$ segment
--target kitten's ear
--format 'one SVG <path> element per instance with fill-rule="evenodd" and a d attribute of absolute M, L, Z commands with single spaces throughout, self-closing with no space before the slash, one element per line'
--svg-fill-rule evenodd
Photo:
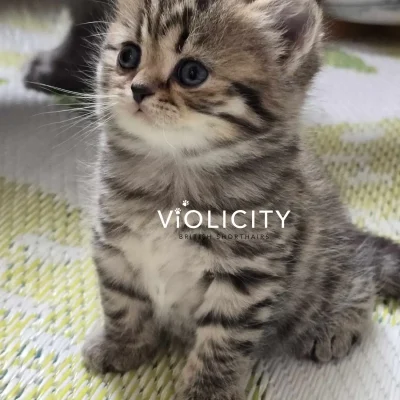
<path fill-rule="evenodd" d="M 281 46 L 281 51 L 280 58 L 283 63 L 287 64 L 290 69 L 294 69 L 300 60 L 319 44 L 322 38 L 322 12 L 316 0 L 255 0 L 249 4 L 261 17 L 265 25 L 267 31 L 276 33 L 279 37 L 279 43 Z"/>

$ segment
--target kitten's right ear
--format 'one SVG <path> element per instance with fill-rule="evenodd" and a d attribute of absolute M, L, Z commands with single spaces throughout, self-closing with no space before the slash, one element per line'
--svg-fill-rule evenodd
<path fill-rule="evenodd" d="M 265 31 L 277 37 L 278 48 L 281 50 L 280 59 L 291 70 L 295 69 L 301 59 L 309 53 L 322 40 L 322 11 L 315 0 L 254 0 L 249 5 L 261 18 L 261 22 Z"/>

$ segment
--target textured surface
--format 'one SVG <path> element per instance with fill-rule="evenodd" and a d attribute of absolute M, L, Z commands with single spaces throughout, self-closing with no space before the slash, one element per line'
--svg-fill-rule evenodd
<path fill-rule="evenodd" d="M 81 366 L 80 347 L 86 331 L 94 322 L 100 313 L 94 270 L 89 257 L 89 233 L 85 210 L 89 193 L 87 177 L 96 149 L 96 131 L 71 111 L 63 112 L 67 107 L 44 95 L 25 91 L 21 83 L 21 67 L 25 59 L 36 50 L 53 46 L 61 38 L 62 32 L 54 32 L 48 22 L 44 25 L 28 19 L 14 18 L 0 24 L 0 399 L 77 399 L 172 399 L 174 382 L 182 367 L 182 359 L 174 353 L 161 354 L 150 364 L 123 376 L 109 374 L 105 377 L 94 377 Z M 326 65 L 316 82 L 305 111 L 307 134 L 330 175 L 337 184 L 357 223 L 400 241 L 400 47 L 341 44 L 330 47 L 325 57 Z M 366 399 L 400 399 L 400 310 L 394 301 L 379 301 L 374 317 L 376 323 L 367 340 L 347 359 L 340 363 L 321 367 L 287 358 L 270 360 L 257 368 L 249 383 L 249 399 L 297 400 Z"/>

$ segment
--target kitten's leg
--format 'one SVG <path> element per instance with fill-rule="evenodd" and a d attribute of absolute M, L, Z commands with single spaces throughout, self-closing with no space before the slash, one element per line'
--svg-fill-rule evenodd
<path fill-rule="evenodd" d="M 98 48 L 101 41 L 101 35 L 98 33 L 106 31 L 106 26 L 102 21 L 104 20 L 109 8 L 107 1 L 87 0 L 70 0 L 69 4 L 72 18 L 72 25 L 67 36 L 61 45 L 52 50 L 39 53 L 35 57 L 29 64 L 27 73 L 24 79 L 26 87 L 47 92 L 55 90 L 47 86 L 50 86 L 70 91 L 80 92 L 90 88 L 90 77 L 95 75 L 94 64 Z"/>
<path fill-rule="evenodd" d="M 206 298 L 196 315 L 197 321 L 196 343 L 189 356 L 180 381 L 178 385 L 178 400 L 243 400 L 245 396 L 245 380 L 249 373 L 254 361 L 252 357 L 257 346 L 260 342 L 265 325 L 265 320 L 269 315 L 270 299 L 261 300 L 261 296 L 252 297 L 244 287 L 247 282 L 243 278 L 243 286 L 238 289 L 234 287 L 234 278 L 225 277 L 224 282 L 213 282 L 206 294 Z"/>
<path fill-rule="evenodd" d="M 111 246 L 97 241 L 95 245 L 95 253 L 94 260 L 99 276 L 101 297 L 104 315 L 104 324 L 99 330 L 88 336 L 84 344 L 83 353 L 87 366 L 93 370 L 104 374 L 109 371 L 124 372 L 136 368 L 155 354 L 159 341 L 159 333 L 153 317 L 153 311 L 151 303 L 147 296 L 132 285 L 129 278 L 131 270 L 121 252 Z M 121 279 L 124 275 L 125 279 Z"/>
<path fill-rule="evenodd" d="M 189 355 L 183 374 L 178 386 L 178 393 L 177 400 L 244 400 L 244 395 L 245 383 L 243 378 L 247 376 L 251 366 L 251 362 L 246 354 L 247 346 L 241 340 L 237 339 L 221 327 L 200 328 L 197 333 L 197 339 L 195 347 Z M 243 345 L 243 349 L 239 348 Z"/>

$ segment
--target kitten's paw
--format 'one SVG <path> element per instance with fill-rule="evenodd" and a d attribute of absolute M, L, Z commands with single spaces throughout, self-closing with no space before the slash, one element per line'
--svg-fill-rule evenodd
<path fill-rule="evenodd" d="M 149 344 L 135 345 L 135 343 L 111 340 L 107 338 L 103 331 L 88 336 L 83 347 L 83 356 L 87 368 L 96 372 L 104 374 L 108 372 L 117 372 L 122 373 L 130 370 L 135 369 L 145 362 L 152 358 L 156 351 L 155 347 Z"/>
<path fill-rule="evenodd" d="M 195 393 L 191 393 L 187 392 L 189 393 L 178 394 L 178 396 L 174 399 L 177 400 L 245 400 L 245 396 L 244 395 L 242 396 L 238 394 L 234 394 L 224 393 L 204 394 L 206 395 Z"/>
<path fill-rule="evenodd" d="M 188 388 L 184 388 L 180 390 L 174 400 L 245 400 L 245 394 L 241 393 L 237 390 L 232 388 L 227 388 L 223 390 L 219 388 L 216 388 L 211 385 L 203 384 L 205 385 L 196 385 L 192 387 Z"/>
<path fill-rule="evenodd" d="M 310 337 L 302 341 L 298 344 L 298 348 L 296 350 L 296 354 L 300 357 L 307 357 L 317 362 L 321 362 L 323 363 L 328 362 L 334 359 L 341 359 L 348 355 L 353 347 L 360 339 L 361 335 L 345 329 L 340 329 L 333 333 L 315 337 L 310 336 Z"/>

